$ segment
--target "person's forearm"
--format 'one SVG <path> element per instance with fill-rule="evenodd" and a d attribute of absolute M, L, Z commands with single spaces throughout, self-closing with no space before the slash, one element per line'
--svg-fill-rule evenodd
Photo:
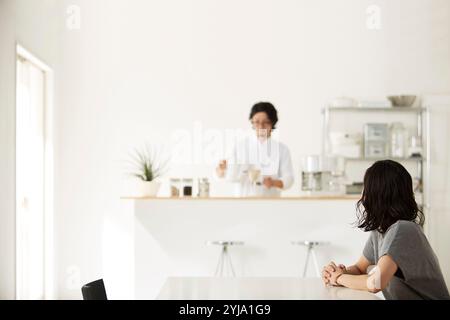
<path fill-rule="evenodd" d="M 344 273 L 348 274 L 353 275 L 358 275 L 365 274 L 355 265 L 351 265 L 353 266 L 350 266 L 346 268 L 346 272 Z"/>
<path fill-rule="evenodd" d="M 369 276 L 366 274 L 355 275 L 349 274 L 343 274 L 337 278 L 337 284 L 338 284 L 345 287 L 358 290 L 370 291 L 367 286 L 367 280 Z"/>
<path fill-rule="evenodd" d="M 283 181 L 281 180 L 273 180 L 273 186 L 278 188 L 283 189 L 284 185 L 283 186 Z"/>

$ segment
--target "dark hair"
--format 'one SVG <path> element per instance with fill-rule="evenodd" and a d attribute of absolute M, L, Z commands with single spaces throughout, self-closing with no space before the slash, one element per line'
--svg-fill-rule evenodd
<path fill-rule="evenodd" d="M 376 230 L 384 234 L 390 226 L 399 220 L 406 220 L 415 222 L 422 226 L 424 222 L 424 217 L 423 212 L 419 209 L 415 200 L 411 176 L 405 168 L 397 162 L 390 160 L 382 160 L 374 163 L 366 172 L 364 178 L 362 198 L 357 203 L 358 222 L 357 220 L 358 227 L 366 231 Z"/>
<path fill-rule="evenodd" d="M 261 102 L 254 104 L 250 112 L 249 119 L 251 120 L 256 113 L 261 112 L 265 112 L 270 120 L 272 124 L 272 129 L 275 129 L 275 126 L 278 121 L 278 118 L 277 111 L 273 105 L 269 102 Z"/>

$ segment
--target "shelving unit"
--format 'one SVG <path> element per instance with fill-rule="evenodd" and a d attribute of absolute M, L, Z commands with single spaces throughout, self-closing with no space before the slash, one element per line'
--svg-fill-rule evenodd
<path fill-rule="evenodd" d="M 403 158 L 388 157 L 384 158 L 367 158 L 363 157 L 353 158 L 346 158 L 346 165 L 351 162 L 373 162 L 384 159 L 389 159 L 401 162 L 417 162 L 417 175 L 420 180 L 419 191 L 422 195 L 422 211 L 428 207 L 426 204 L 428 199 L 428 186 L 425 180 L 426 177 L 429 177 L 430 169 L 429 163 L 430 153 L 430 145 L 429 141 L 430 137 L 429 132 L 429 109 L 426 107 L 391 107 L 387 108 L 352 107 L 332 107 L 328 106 L 323 109 L 323 135 L 322 154 L 326 156 L 331 155 L 330 130 L 330 121 L 332 116 L 336 113 L 348 113 L 349 115 L 359 113 L 359 114 L 364 113 L 370 114 L 379 113 L 398 113 L 416 116 L 416 134 L 421 138 L 424 155 L 423 153 L 421 157 Z M 369 118 L 367 122 L 371 122 Z"/>

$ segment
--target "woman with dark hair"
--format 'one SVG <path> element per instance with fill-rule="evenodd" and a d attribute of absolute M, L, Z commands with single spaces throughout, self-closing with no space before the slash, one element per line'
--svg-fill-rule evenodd
<path fill-rule="evenodd" d="M 370 231 L 370 235 L 364 247 L 363 254 L 355 265 L 348 267 L 332 262 L 323 268 L 322 277 L 325 284 L 369 291 L 375 293 L 381 291 L 386 299 L 450 299 L 449 293 L 440 268 L 438 260 L 424 234 L 422 228 L 424 221 L 424 216 L 418 207 L 414 197 L 411 177 L 407 170 L 399 163 L 390 160 L 376 161 L 366 172 L 364 178 L 364 187 L 362 196 L 357 205 L 358 217 L 358 227 L 366 231 Z"/>
<path fill-rule="evenodd" d="M 282 143 L 271 138 L 272 132 L 276 127 L 278 120 L 278 113 L 274 106 L 269 102 L 258 102 L 251 109 L 249 117 L 254 133 L 238 142 L 227 159 L 220 161 L 216 169 L 217 178 L 223 178 L 228 181 L 237 183 L 237 196 L 280 196 L 280 191 L 288 188 L 293 185 L 294 177 L 290 153 L 289 149 Z M 252 176 L 253 182 L 248 178 Z"/>

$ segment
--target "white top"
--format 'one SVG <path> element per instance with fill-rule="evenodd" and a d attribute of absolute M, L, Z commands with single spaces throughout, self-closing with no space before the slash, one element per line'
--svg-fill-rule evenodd
<path fill-rule="evenodd" d="M 260 140 L 254 134 L 238 142 L 232 149 L 227 158 L 227 168 L 224 179 L 228 181 L 236 184 L 235 191 L 235 196 L 254 196 L 279 197 L 281 193 L 280 189 L 275 187 L 269 188 L 265 187 L 262 182 L 265 177 L 270 177 L 275 180 L 281 180 L 283 183 L 283 190 L 290 188 L 294 181 L 294 174 L 290 152 L 286 145 L 271 138 L 264 140 Z M 249 177 L 249 169 L 259 170 L 260 174 L 257 183 L 252 183 Z"/>
<path fill-rule="evenodd" d="M 380 300 L 380 298 L 374 294 L 368 292 L 341 287 L 325 286 L 320 278 L 278 277 L 242 277 L 238 278 L 224 277 L 169 277 L 163 286 L 157 298 L 163 300 L 245 300 L 249 299 L 260 300 L 368 300 Z"/>

